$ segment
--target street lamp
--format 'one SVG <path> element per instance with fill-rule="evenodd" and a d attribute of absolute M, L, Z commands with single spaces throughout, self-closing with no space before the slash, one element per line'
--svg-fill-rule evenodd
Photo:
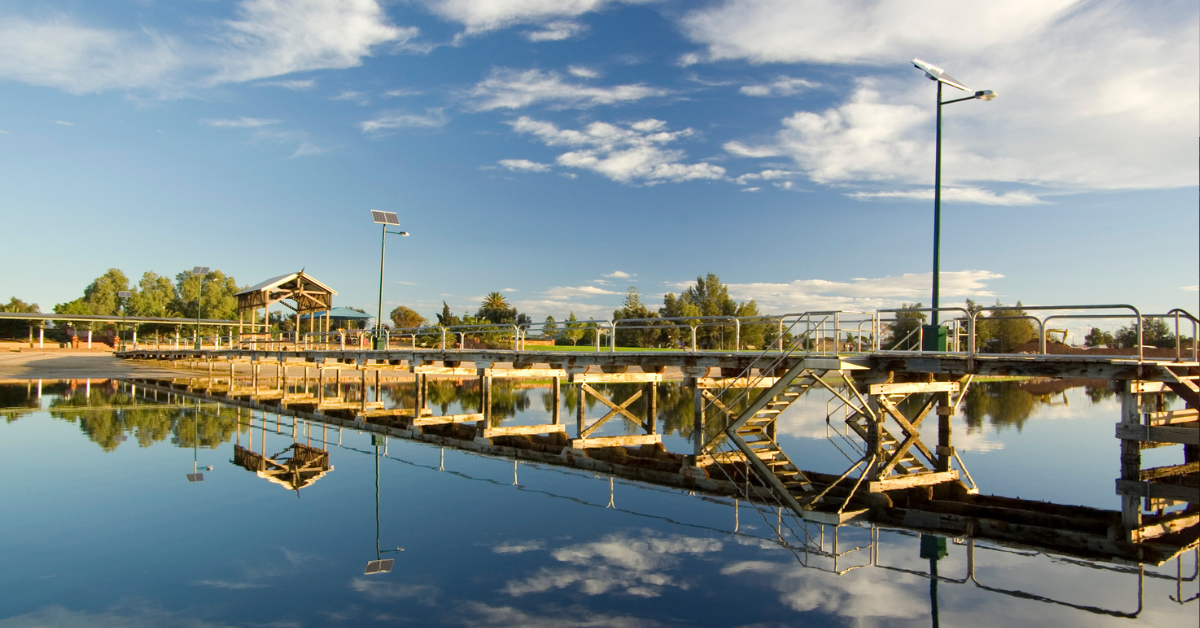
<path fill-rule="evenodd" d="M 374 223 L 382 225 L 381 244 L 381 259 L 379 295 L 376 324 L 376 335 L 374 349 L 379 350 L 386 348 L 384 337 L 381 333 L 382 329 L 382 298 L 384 275 L 384 264 L 386 245 L 386 234 L 393 234 L 406 237 L 410 234 L 405 231 L 388 231 L 387 226 L 399 226 L 398 215 L 394 212 L 388 212 L 371 209 L 371 213 Z"/>
<path fill-rule="evenodd" d="M 118 291 L 117 295 L 122 301 L 122 333 L 127 325 L 126 316 L 127 318 L 127 300 L 131 295 L 130 291 Z M 124 339 L 122 335 L 120 346 L 121 351 L 125 351 Z"/>
<path fill-rule="evenodd" d="M 201 350 L 200 323 L 201 318 L 202 296 L 203 282 L 210 269 L 206 267 L 197 266 L 191 271 L 192 275 L 199 277 L 199 287 L 197 301 L 196 336 L 194 350 Z"/>
<path fill-rule="evenodd" d="M 912 60 L 913 65 L 924 72 L 927 78 L 937 83 L 937 100 L 935 162 L 935 185 L 933 253 L 932 302 L 931 324 L 924 327 L 923 335 L 922 350 L 944 351 L 946 347 L 944 331 L 938 323 L 940 256 L 940 221 L 942 105 L 972 100 L 980 100 L 989 101 L 997 97 L 996 93 L 990 90 L 975 91 L 971 96 L 945 101 L 942 100 L 942 88 L 943 84 L 968 92 L 972 90 L 947 74 L 942 68 L 917 58 Z"/>

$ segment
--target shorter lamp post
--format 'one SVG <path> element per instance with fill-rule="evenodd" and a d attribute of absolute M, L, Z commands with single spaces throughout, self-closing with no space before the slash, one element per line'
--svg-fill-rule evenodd
<path fill-rule="evenodd" d="M 381 244 L 381 259 L 379 293 L 377 311 L 375 344 L 373 348 L 377 350 L 386 349 L 386 338 L 383 333 L 382 308 L 382 298 L 384 275 L 384 265 L 386 246 L 386 235 L 391 234 L 407 237 L 409 233 L 405 231 L 388 231 L 387 226 L 399 226 L 399 221 L 396 213 L 370 209 L 374 223 L 382 225 Z"/>
<path fill-rule="evenodd" d="M 946 73 L 942 68 L 917 58 L 912 60 L 913 65 L 924 72 L 927 78 L 937 83 L 936 99 L 937 103 L 936 125 L 934 223 L 933 246 L 932 299 L 931 324 L 923 329 L 922 350 L 946 351 L 945 331 L 939 323 L 940 228 L 941 166 L 942 105 L 972 100 L 990 101 L 999 95 L 991 90 L 974 91 L 973 95 L 946 101 L 942 101 L 942 88 L 943 84 L 968 92 L 972 90 Z"/>
<path fill-rule="evenodd" d="M 121 310 L 122 308 L 122 329 L 119 335 L 121 340 L 120 345 L 120 350 L 123 351 L 126 349 L 123 335 L 123 332 L 127 326 L 127 314 L 128 300 L 131 295 L 131 291 L 118 291 L 117 295 L 122 301 Z"/>
<path fill-rule="evenodd" d="M 206 267 L 197 266 L 190 272 L 199 278 L 199 285 L 197 303 L 196 335 L 194 349 L 201 350 L 200 322 L 201 318 L 202 298 L 203 282 L 210 269 Z"/>

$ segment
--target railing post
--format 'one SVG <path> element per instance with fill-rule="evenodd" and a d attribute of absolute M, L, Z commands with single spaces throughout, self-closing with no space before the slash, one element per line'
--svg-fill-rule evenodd
<path fill-rule="evenodd" d="M 691 352 L 697 352 L 697 334 L 695 325 L 691 325 Z"/>
<path fill-rule="evenodd" d="M 740 320 L 734 317 L 735 327 L 735 352 L 740 351 Z"/>

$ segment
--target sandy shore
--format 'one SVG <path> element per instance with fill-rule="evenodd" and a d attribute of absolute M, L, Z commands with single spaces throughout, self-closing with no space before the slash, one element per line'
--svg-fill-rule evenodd
<path fill-rule="evenodd" d="M 181 372 L 155 366 L 138 364 L 113 357 L 110 352 L 79 352 L 56 351 L 40 353 L 0 353 L 0 380 L 69 379 L 147 377 L 179 377 Z"/>

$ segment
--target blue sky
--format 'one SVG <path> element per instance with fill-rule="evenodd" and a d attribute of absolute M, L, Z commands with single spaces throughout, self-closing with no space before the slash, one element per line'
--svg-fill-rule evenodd
<path fill-rule="evenodd" d="M 975 89 L 994 89 L 1001 97 L 944 108 L 943 302 L 1023 300 L 1026 304 L 1129 302 L 1147 311 L 1198 307 L 1200 224 L 1198 10 L 1195 2 L 906 2 L 510 0 L 281 0 L 16 3 L 0 1 L 0 201 L 4 229 L 0 294 L 50 306 L 77 297 L 89 281 L 110 267 L 172 275 L 197 264 L 219 268 L 246 285 L 303 267 L 338 290 L 337 304 L 375 309 L 380 235 L 367 210 L 395 210 L 412 237 L 390 239 L 384 303 L 409 305 L 430 318 L 445 299 L 456 312 L 474 310 L 485 293 L 502 289 L 523 312 L 608 318 L 633 284 L 654 304 L 706 272 L 717 272 L 738 300 L 755 298 L 765 312 L 893 307 L 902 302 L 929 302 L 935 89 L 908 61 L 924 57 Z"/>

